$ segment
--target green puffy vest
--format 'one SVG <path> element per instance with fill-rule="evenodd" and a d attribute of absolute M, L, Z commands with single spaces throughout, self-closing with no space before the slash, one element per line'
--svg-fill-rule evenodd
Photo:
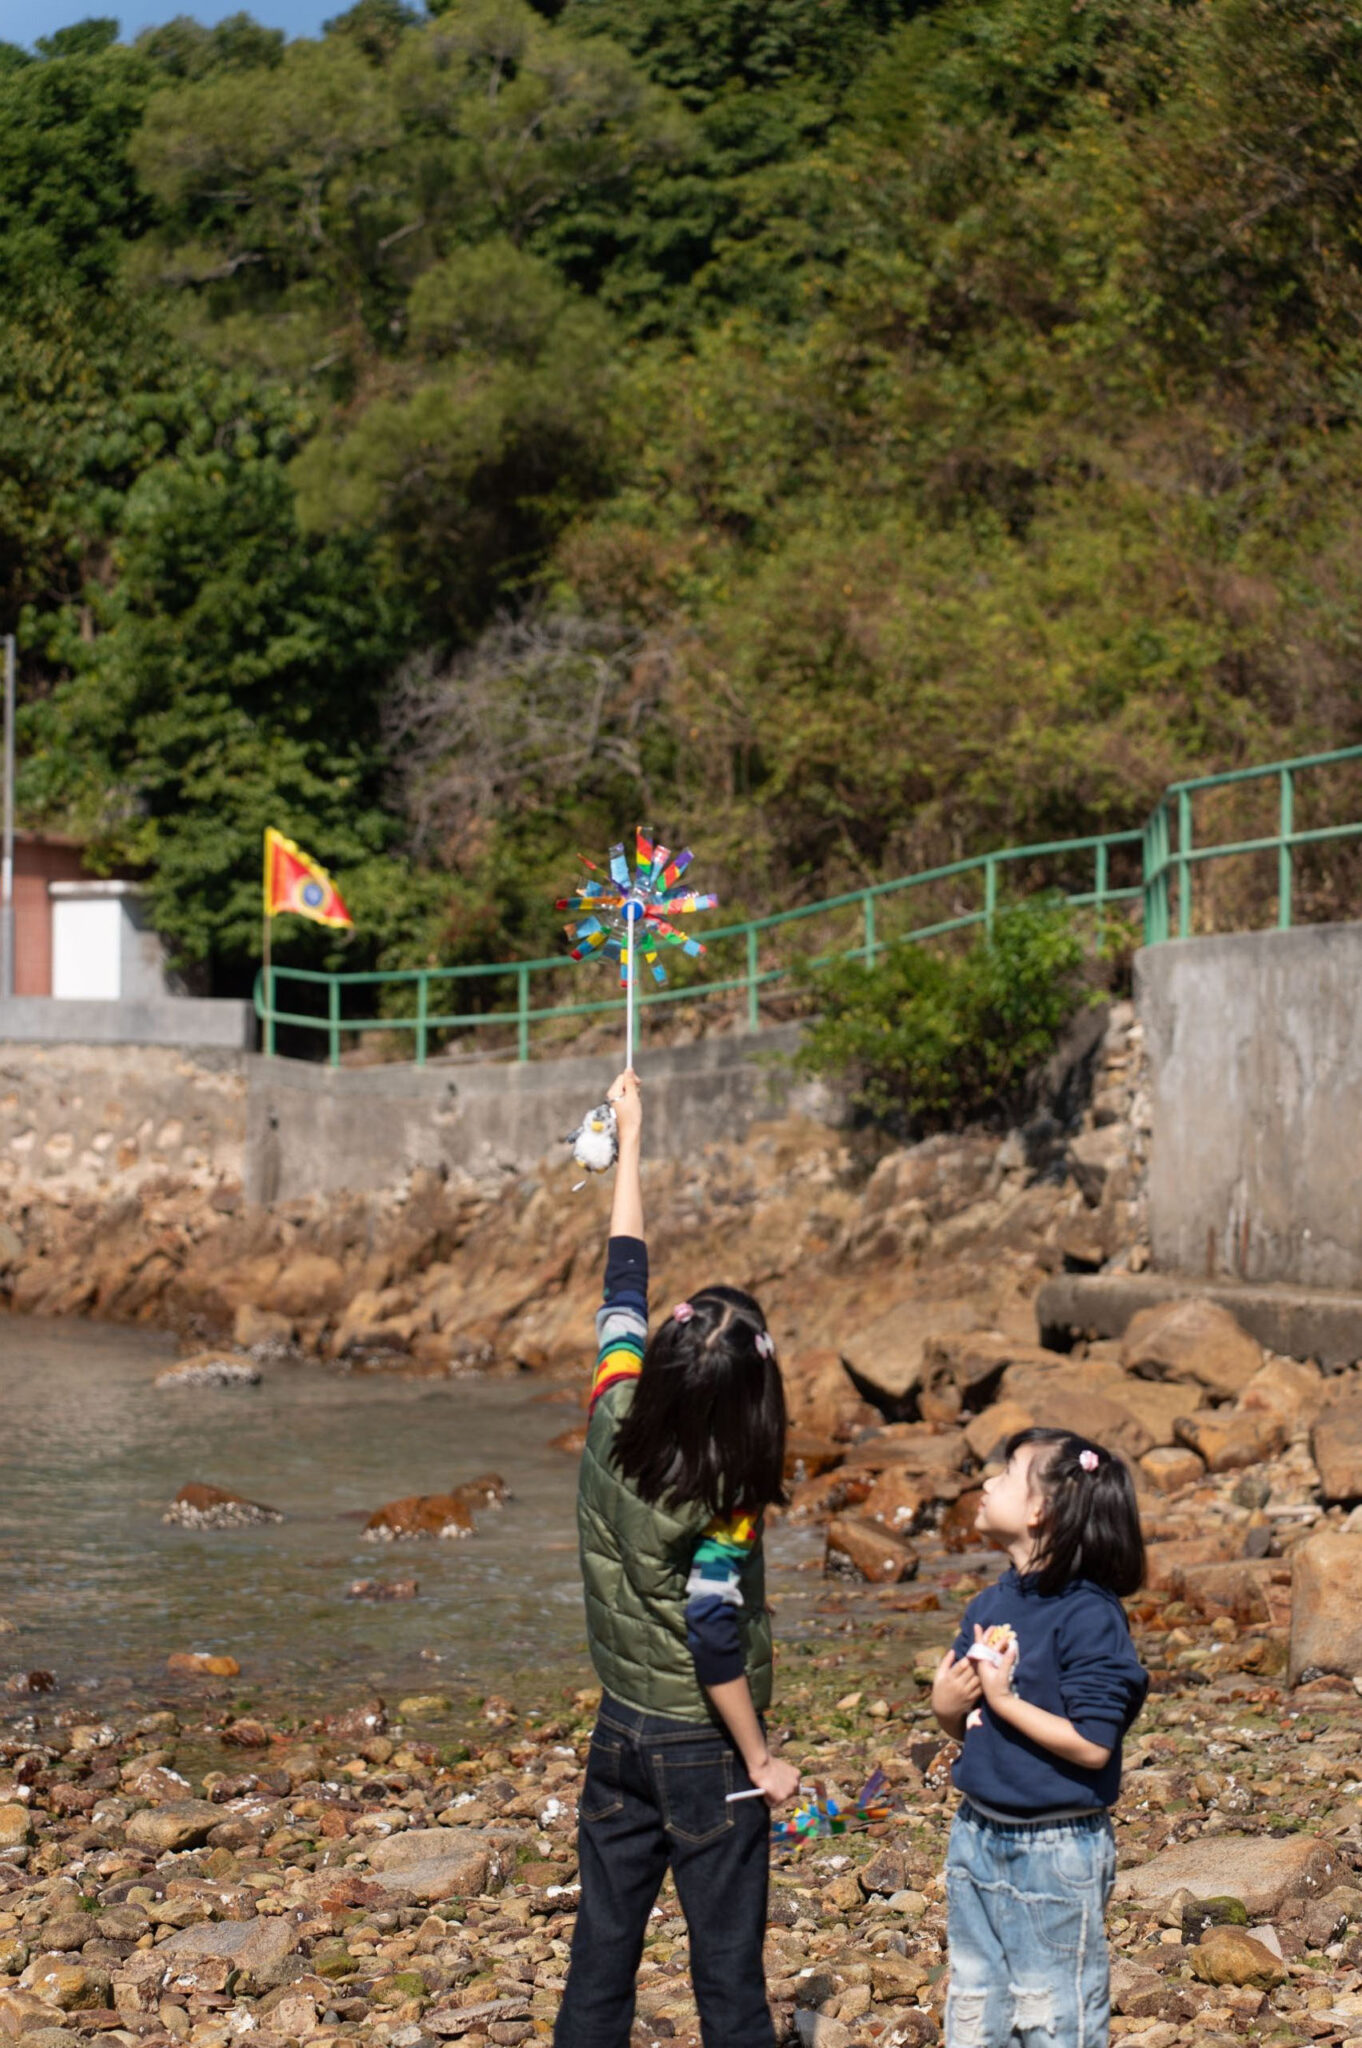
<path fill-rule="evenodd" d="M 617 1430 L 633 1399 L 635 1383 L 627 1380 L 605 1390 L 592 1414 L 579 1474 L 578 1519 L 589 1645 L 595 1670 L 608 1694 L 641 1711 L 690 1722 L 713 1721 L 717 1717 L 695 1673 L 686 1630 L 687 1581 L 696 1544 L 713 1517 L 697 1504 L 674 1510 L 645 1502 L 616 1468 L 612 1453 Z M 757 1710 L 768 1707 L 772 1688 L 772 1643 L 765 1598 L 764 1564 L 760 1539 L 740 1575 L 742 1604 L 737 1613 L 746 1671 Z"/>

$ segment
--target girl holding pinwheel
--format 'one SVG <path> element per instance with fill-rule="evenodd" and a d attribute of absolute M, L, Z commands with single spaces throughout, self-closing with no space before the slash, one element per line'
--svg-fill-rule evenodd
<path fill-rule="evenodd" d="M 619 1147 L 589 1427 L 579 1482 L 578 1513 L 589 1647 L 604 1690 L 579 1806 L 580 1901 L 567 1983 L 554 2034 L 556 2048 L 627 2048 L 634 2014 L 634 1983 L 649 1915 L 669 1867 L 689 1926 L 692 1976 L 705 2048 L 774 2048 L 762 1960 L 766 1918 L 770 1814 L 798 1791 L 799 1773 L 769 1750 L 762 1717 L 771 1693 L 771 1639 L 762 1562 L 762 1511 L 782 1498 L 786 1413 L 774 1345 L 757 1301 L 738 1289 L 709 1285 L 678 1304 L 648 1335 L 648 1273 L 640 1174 L 642 1110 L 638 1080 L 630 1069 L 609 1090 L 617 1118 Z"/>

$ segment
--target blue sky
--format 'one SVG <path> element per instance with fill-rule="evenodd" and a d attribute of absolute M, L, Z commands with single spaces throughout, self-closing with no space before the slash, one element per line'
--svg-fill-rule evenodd
<path fill-rule="evenodd" d="M 141 29 L 188 13 L 208 26 L 237 11 L 245 11 L 268 26 L 284 29 L 291 36 L 317 34 L 323 21 L 344 10 L 347 0 L 243 0 L 225 0 L 223 5 L 210 0 L 127 0 L 45 0 L 0 0 L 0 40 L 31 46 L 35 39 L 91 16 L 111 16 L 120 19 L 123 38 L 129 39 Z"/>

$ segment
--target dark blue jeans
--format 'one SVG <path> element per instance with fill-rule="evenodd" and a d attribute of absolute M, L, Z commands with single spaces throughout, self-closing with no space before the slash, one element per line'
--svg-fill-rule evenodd
<path fill-rule="evenodd" d="M 667 1868 L 671 1869 L 689 1930 L 691 1973 L 705 2048 L 775 2048 L 763 1969 L 768 1883 L 770 1811 L 764 1798 L 727 1804 L 725 1795 L 752 1782 L 729 1737 L 711 1724 L 689 1724 L 640 1712 L 605 1695 L 592 1739 L 579 1809 L 580 1900 L 567 1982 L 554 2034 L 555 2048 L 628 2048 L 635 2007 L 635 1983 L 646 1927 Z"/>

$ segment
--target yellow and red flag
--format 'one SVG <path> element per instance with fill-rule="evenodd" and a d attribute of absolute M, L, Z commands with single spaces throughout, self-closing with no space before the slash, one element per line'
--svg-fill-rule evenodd
<path fill-rule="evenodd" d="M 289 912 L 334 928 L 351 928 L 354 922 L 330 874 L 315 860 L 277 830 L 267 827 L 264 836 L 264 907 L 267 918 Z"/>

